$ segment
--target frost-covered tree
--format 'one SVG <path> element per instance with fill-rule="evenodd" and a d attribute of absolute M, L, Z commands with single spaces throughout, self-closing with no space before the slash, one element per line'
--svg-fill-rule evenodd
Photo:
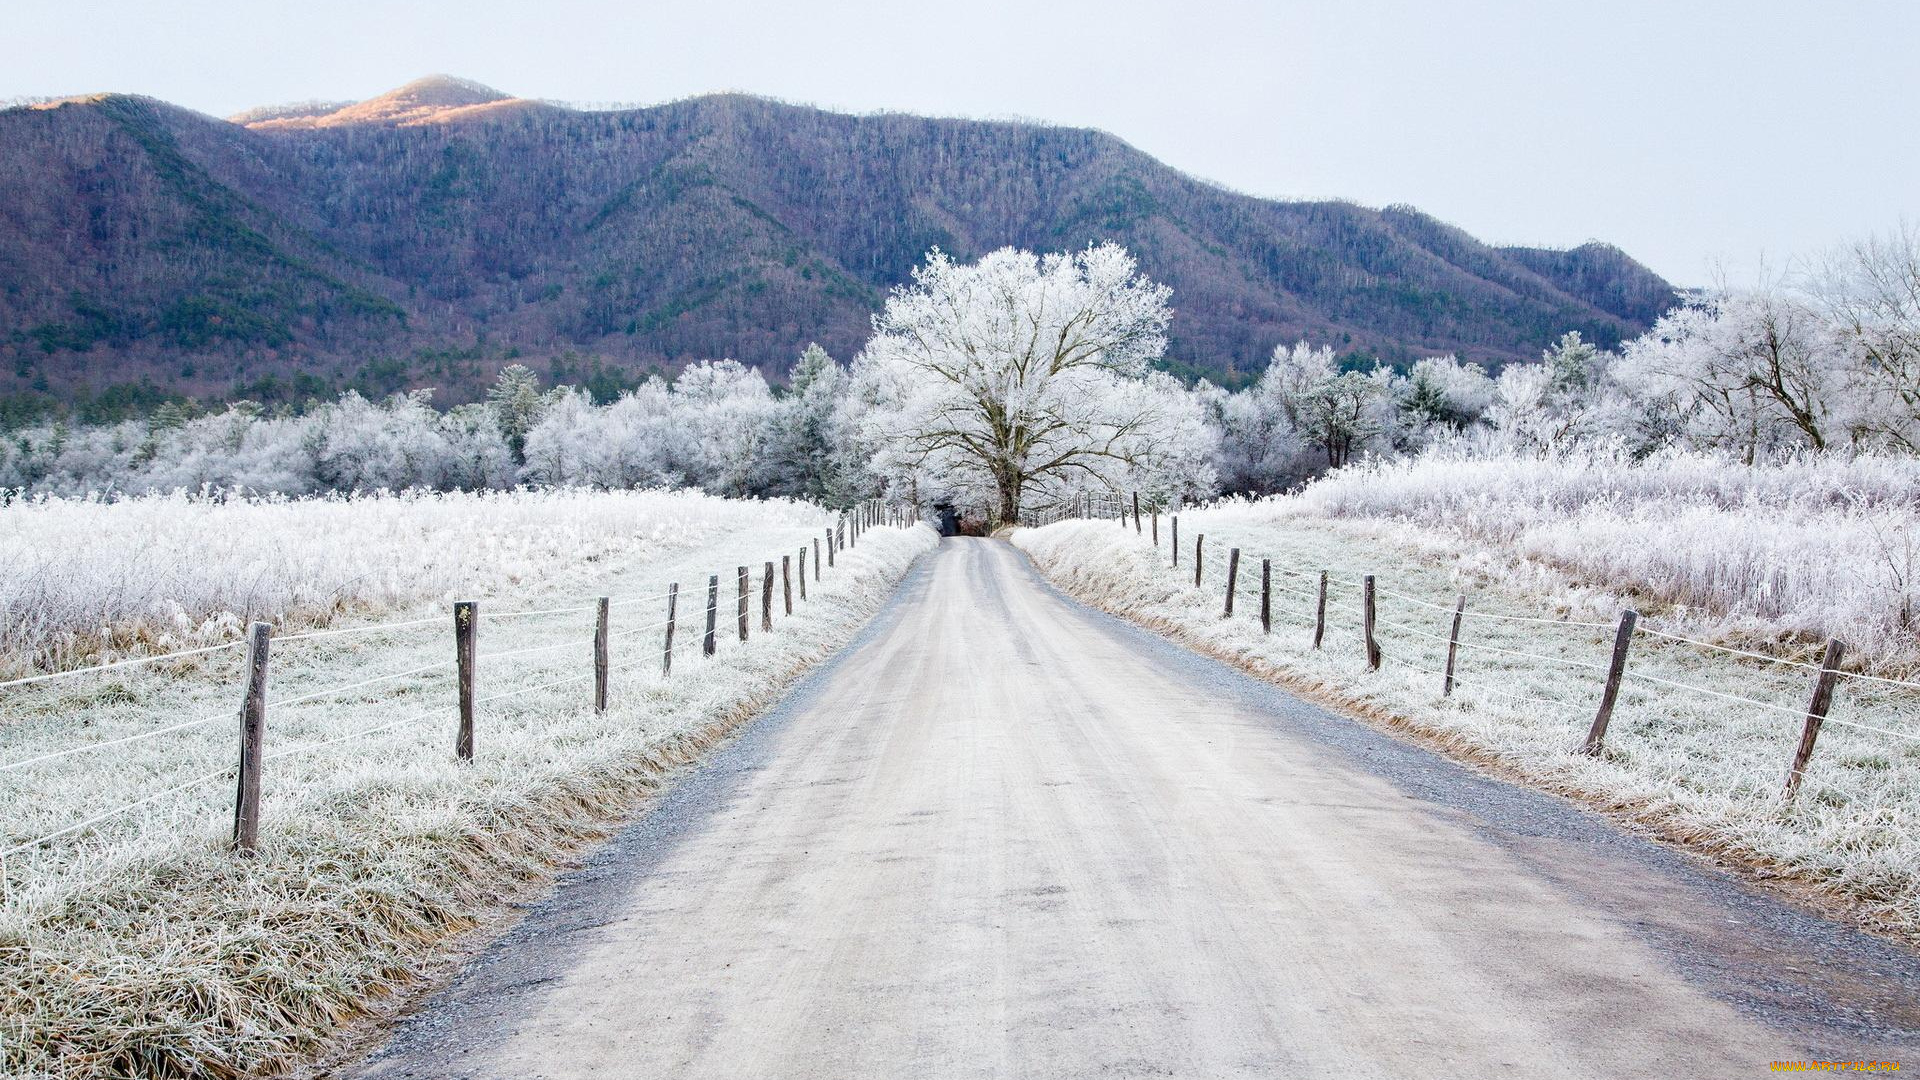
<path fill-rule="evenodd" d="M 538 377 L 525 365 L 513 364 L 502 369 L 494 386 L 488 389 L 488 401 L 502 435 L 516 464 L 525 463 L 526 438 L 538 422 L 548 400 L 540 390 Z"/>
<path fill-rule="evenodd" d="M 765 451 L 770 480 L 768 493 L 822 499 L 844 495 L 845 482 L 841 474 L 844 460 L 835 447 L 840 437 L 836 424 L 837 405 L 845 390 L 845 373 L 821 345 L 810 344 L 789 374 L 789 391 L 773 412 Z"/>
<path fill-rule="evenodd" d="M 1869 237 L 1829 256 L 1810 276 L 1810 291 L 1823 309 L 1847 372 L 1845 413 L 1851 442 L 1857 445 L 1920 454 L 1920 226 L 1905 224 L 1889 235 Z"/>
<path fill-rule="evenodd" d="M 1693 300 L 1662 317 L 1648 334 L 1626 343 L 1615 378 L 1625 393 L 1657 416 L 1691 445 L 1732 449 L 1750 463 L 1761 453 L 1796 445 L 1825 450 L 1835 435 L 1834 407 L 1845 384 L 1844 366 L 1829 326 L 1806 299 L 1773 286 Z"/>
<path fill-rule="evenodd" d="M 953 488 L 990 492 L 998 520 L 1015 520 L 1028 493 L 1049 499 L 1052 492 L 1085 482 L 1110 483 L 1156 453 L 1165 453 L 1164 435 L 1175 424 L 1169 395 L 1141 391 L 1149 365 L 1165 351 L 1169 290 L 1140 276 L 1130 254 L 1107 243 L 1074 253 L 1040 255 L 1008 248 L 990 254 L 974 264 L 959 264 L 937 250 L 913 273 L 913 283 L 896 289 L 874 321 L 874 335 L 854 364 L 859 378 L 879 395 L 865 419 L 866 438 L 893 450 L 892 470 L 925 469 Z"/>

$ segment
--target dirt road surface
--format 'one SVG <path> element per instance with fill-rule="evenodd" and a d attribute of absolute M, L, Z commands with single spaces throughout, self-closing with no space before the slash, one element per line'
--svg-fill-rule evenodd
<path fill-rule="evenodd" d="M 1587 1077 L 1760 1076 L 1778 1059 L 1920 1059 L 1920 965 L 1910 953 L 1812 916 L 1558 799 L 1487 778 L 1062 598 L 1006 543 L 952 539 L 916 567 L 893 604 L 847 650 L 618 837 L 349 1075 L 368 1077 L 664 1077 L 741 1078 L 1464 1076 Z"/>

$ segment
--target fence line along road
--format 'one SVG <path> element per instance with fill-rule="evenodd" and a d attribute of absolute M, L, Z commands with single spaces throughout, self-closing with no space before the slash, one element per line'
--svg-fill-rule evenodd
<path fill-rule="evenodd" d="M 448 616 L 276 635 L 265 621 L 252 623 L 244 640 L 116 661 L 0 682 L 0 688 L 28 687 L 59 680 L 244 648 L 247 658 L 240 721 L 240 760 L 0 850 L 0 861 L 76 835 L 164 799 L 227 777 L 237 778 L 231 848 L 241 856 L 256 846 L 261 809 L 261 779 L 266 764 L 453 716 L 452 749 L 458 761 L 476 758 L 477 706 L 591 680 L 591 697 L 580 704 L 604 712 L 611 673 L 666 659 L 659 678 L 671 678 L 671 656 L 693 652 L 713 658 L 724 635 L 718 633 L 717 615 L 720 574 L 709 575 L 705 633 L 674 640 L 679 583 L 632 598 L 595 597 L 582 604 L 495 612 L 472 600 L 453 605 L 453 655 L 444 660 L 270 700 L 266 692 L 273 644 L 381 634 L 449 624 Z M 267 720 L 275 711 L 409 678 L 449 671 L 453 673 L 456 705 L 430 709 L 321 740 L 266 751 Z M 870 528 L 912 528 L 922 521 L 918 509 L 870 500 L 849 509 L 810 543 L 816 589 Z M 478 650 L 479 627 L 484 623 L 592 614 L 591 636 L 487 653 Z M 486 665 L 565 651 L 577 649 L 586 669 L 490 694 L 477 693 Z M 237 715 L 226 710 L 134 734 L 33 755 L 0 764 L 0 774 L 26 770 L 79 756 L 201 728 Z M 614 632 L 609 609 L 662 602 L 664 618 Z M 649 652 L 614 662 L 610 644 L 660 633 L 660 653 Z M 748 643 L 749 567 L 738 567 L 738 644 Z M 763 583 L 763 633 L 775 629 L 771 602 L 773 561 L 768 560 Z M 790 551 L 780 556 L 788 617 L 796 614 Z M 805 606 L 808 547 L 801 547 L 799 606 Z"/>
<path fill-rule="evenodd" d="M 1918 743 L 1920 733 L 1842 717 L 1829 717 L 1835 685 L 1852 681 L 1900 691 L 1920 691 L 1920 683 L 1841 669 L 1844 643 L 1829 638 L 1820 664 L 1724 646 L 1647 625 L 1634 610 L 1623 611 L 1617 623 L 1476 611 L 1460 593 L 1451 604 L 1384 588 L 1369 574 L 1355 581 L 1304 567 L 1288 567 L 1262 556 L 1259 581 L 1239 584 L 1242 549 L 1196 532 L 1190 553 L 1191 573 L 1180 572 L 1179 580 L 1195 591 L 1221 588 L 1220 619 L 1236 618 L 1235 598 L 1252 589 L 1261 600 L 1253 615 L 1265 633 L 1273 633 L 1273 611 L 1312 620 L 1312 649 L 1323 648 L 1328 622 L 1328 585 L 1358 593 L 1360 649 L 1368 672 L 1378 669 L 1382 661 L 1439 679 L 1443 699 L 1457 688 L 1555 707 L 1568 704 L 1460 679 L 1455 671 L 1460 649 L 1599 673 L 1599 701 L 1586 738 L 1575 750 L 1592 755 L 1603 755 L 1612 711 L 1623 684 L 1629 681 L 1707 697 L 1800 720 L 1799 737 L 1785 773 L 1781 796 L 1790 805 L 1806 775 L 1820 732 L 1826 723 Z M 1632 665 L 1634 640 L 1645 639 L 1812 673 L 1812 682 L 1805 704 L 1788 706 L 1651 674 Z M 1503 647 L 1468 639 L 1462 628 L 1479 620 L 1592 632 L 1614 630 L 1610 649 L 1589 659 Z M 1037 527 L 1068 519 L 1119 518 L 1124 526 L 1130 508 L 1138 526 L 1138 496 L 1122 499 L 1118 493 L 1081 494 L 1024 515 L 1023 522 Z M 1379 628 L 1425 639 L 1447 647 L 1444 668 L 1431 669 L 1384 650 L 1376 632 Z M 1444 615 L 1448 622 L 1436 633 L 1377 616 L 1381 597 Z M 1280 591 L 1314 597 L 1317 610 L 1311 615 L 1272 602 L 1273 574 L 1318 582 L 1317 594 L 1280 586 Z M 1208 545 L 1226 555 L 1225 583 L 1211 587 L 1206 577 Z M 1170 516 L 1168 570 L 1182 570 L 1178 513 Z M 1159 548 L 1158 505 L 1148 500 L 1155 512 L 1151 545 Z M 1840 787 L 1819 780 L 1820 785 L 1845 793 Z"/>

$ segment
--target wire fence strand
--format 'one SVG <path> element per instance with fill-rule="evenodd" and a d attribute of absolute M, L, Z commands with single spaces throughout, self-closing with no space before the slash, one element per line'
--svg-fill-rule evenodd
<path fill-rule="evenodd" d="M 138 666 L 191 656 L 201 655 L 238 648 L 244 645 L 245 641 L 234 641 L 221 644 L 141 657 L 61 671 L 0 681 L 0 689 L 40 683 L 112 670 Z"/>

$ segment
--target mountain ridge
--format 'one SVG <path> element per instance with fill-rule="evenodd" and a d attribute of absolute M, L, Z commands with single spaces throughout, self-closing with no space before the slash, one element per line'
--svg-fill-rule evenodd
<path fill-rule="evenodd" d="M 864 339 L 870 314 L 934 245 L 965 259 L 1007 244 L 1054 251 L 1109 239 L 1128 245 L 1147 274 L 1174 287 L 1173 362 L 1228 382 L 1258 369 L 1272 346 L 1303 338 L 1395 362 L 1446 350 L 1493 364 L 1530 356 L 1567 329 L 1607 344 L 1643 329 L 1675 297 L 1671 286 L 1610 244 L 1561 250 L 1489 245 L 1410 207 L 1257 199 L 1181 173 L 1106 132 L 1018 122 L 834 113 L 742 94 L 708 95 L 635 110 L 577 111 L 438 75 L 361 102 L 270 107 L 223 120 L 129 94 L 0 111 L 0 329 L 0 393 L 72 396 L 127 382 L 171 392 L 291 399 L 351 384 L 371 392 L 434 385 L 451 401 L 471 397 L 510 358 L 612 388 L 694 359 L 731 356 L 778 373 L 813 339 L 845 359 Z"/>

